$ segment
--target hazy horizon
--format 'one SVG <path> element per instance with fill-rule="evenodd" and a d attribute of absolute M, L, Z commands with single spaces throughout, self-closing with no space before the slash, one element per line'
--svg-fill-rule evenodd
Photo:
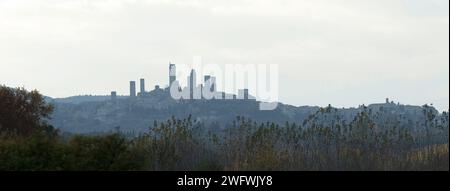
<path fill-rule="evenodd" d="M 168 63 L 191 65 L 193 56 L 202 56 L 204 64 L 279 64 L 280 102 L 297 106 L 306 105 L 345 107 L 355 107 L 361 104 L 382 103 L 386 97 L 395 102 L 414 105 L 432 104 L 440 111 L 449 109 L 449 0 L 382 0 L 372 1 L 353 0 L 331 1 L 322 0 L 308 1 L 284 0 L 278 1 L 256 0 L 231 1 L 167 0 L 95 0 L 87 1 L 65 0 L 0 0 L 0 85 L 39 90 L 42 94 L 53 97 L 66 97 L 85 94 L 106 95 L 115 90 L 121 95 L 128 95 L 130 80 L 146 79 L 146 87 L 149 91 L 156 85 L 168 85 Z M 294 83 L 296 88 L 289 87 Z"/>

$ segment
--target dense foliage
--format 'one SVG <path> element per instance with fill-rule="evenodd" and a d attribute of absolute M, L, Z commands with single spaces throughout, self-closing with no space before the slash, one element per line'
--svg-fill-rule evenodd
<path fill-rule="evenodd" d="M 39 131 L 53 129 L 43 121 L 49 117 L 53 110 L 53 106 L 45 103 L 43 96 L 36 90 L 29 92 L 22 88 L 9 88 L 4 86 L 0 86 L 0 132 L 6 132 L 11 134 L 26 135 L 30 135 Z"/>
<path fill-rule="evenodd" d="M 406 129 L 393 129 L 379 130 L 373 126 L 366 114 L 362 112 L 350 125 L 326 127 L 318 126 L 306 129 L 298 125 L 286 123 L 283 127 L 272 123 L 257 124 L 248 119 L 238 118 L 229 128 L 219 133 L 210 132 L 207 128 L 189 118 L 180 120 L 174 118 L 162 123 L 158 123 L 146 133 L 132 138 L 122 133 L 114 133 L 106 135 L 91 136 L 73 135 L 65 138 L 61 136 L 55 137 L 40 133 L 27 138 L 4 136 L 0 139 L 0 170 L 7 170 L 445 170 L 449 170 L 448 139 L 448 127 L 429 127 L 437 131 L 427 136 L 415 135 Z M 428 144 L 429 137 L 438 137 L 445 142 Z"/>

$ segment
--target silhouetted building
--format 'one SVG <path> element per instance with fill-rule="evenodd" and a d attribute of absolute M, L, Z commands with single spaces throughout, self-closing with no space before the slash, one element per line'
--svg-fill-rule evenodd
<path fill-rule="evenodd" d="M 145 79 L 140 79 L 140 95 L 143 96 L 144 96 L 145 92 Z"/>
<path fill-rule="evenodd" d="M 210 87 L 210 92 L 211 90 L 211 76 L 209 75 L 205 75 L 204 78 L 204 86 L 206 87 Z M 203 87 L 202 85 L 202 89 L 203 91 Z"/>
<path fill-rule="evenodd" d="M 211 78 L 211 76 L 209 75 L 205 75 L 204 78 L 204 83 L 206 84 Z"/>
<path fill-rule="evenodd" d="M 247 100 L 249 99 L 249 93 L 248 89 L 242 89 L 238 90 L 238 99 L 242 99 Z"/>
<path fill-rule="evenodd" d="M 217 91 L 216 90 L 216 86 L 215 88 L 216 78 L 214 76 L 206 75 L 204 77 L 204 82 L 205 86 L 209 86 L 210 87 L 210 91 L 213 92 Z"/>
<path fill-rule="evenodd" d="M 134 81 L 130 81 L 130 97 L 136 97 L 136 82 Z"/>
<path fill-rule="evenodd" d="M 208 89 L 212 96 L 213 97 L 209 98 L 209 96 L 206 96 L 210 99 L 215 99 L 215 98 L 219 97 L 219 99 L 222 99 L 221 94 L 220 95 L 216 94 L 216 88 L 215 81 L 215 77 L 209 75 L 205 75 L 204 78 L 204 88 Z M 205 93 L 207 92 L 203 92 L 203 86 L 202 88 L 202 92 Z"/>
<path fill-rule="evenodd" d="M 211 90 L 212 92 L 216 92 L 217 91 L 216 86 L 216 77 L 211 76 L 210 82 L 211 84 Z"/>
<path fill-rule="evenodd" d="M 171 87 L 173 82 L 176 81 L 176 68 L 175 64 L 171 64 L 169 61 L 169 87 Z"/>
<path fill-rule="evenodd" d="M 189 87 L 190 99 L 194 99 L 194 92 L 196 89 L 196 73 L 194 69 L 192 69 L 189 77 Z"/>
<path fill-rule="evenodd" d="M 112 91 L 111 94 L 111 99 L 112 101 L 116 101 L 117 99 L 117 92 L 116 91 Z"/>

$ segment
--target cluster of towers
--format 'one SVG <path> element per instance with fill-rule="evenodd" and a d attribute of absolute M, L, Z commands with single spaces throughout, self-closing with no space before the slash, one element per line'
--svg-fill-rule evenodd
<path fill-rule="evenodd" d="M 190 99 L 202 99 L 202 90 L 205 88 L 209 88 L 209 92 L 213 94 L 217 94 L 216 83 L 216 78 L 213 76 L 209 75 L 205 75 L 204 78 L 204 84 L 197 84 L 197 77 L 196 70 L 192 69 L 189 76 L 187 77 L 187 81 L 188 83 L 186 88 L 188 89 Z"/>
<path fill-rule="evenodd" d="M 197 84 L 196 77 L 197 77 L 196 70 L 192 69 L 189 76 L 187 80 L 188 84 L 187 88 L 189 92 L 189 99 L 202 99 L 202 92 L 203 88 L 210 87 L 209 91 L 215 95 L 215 98 L 219 97 L 219 99 L 226 99 L 226 92 L 217 92 L 216 81 L 216 77 L 209 75 L 204 75 L 204 84 Z M 148 94 L 145 89 L 145 79 L 140 79 L 140 91 L 138 94 L 136 91 L 136 81 L 130 81 L 129 88 L 130 88 L 129 93 L 129 98 L 142 97 Z M 159 85 L 156 85 L 155 88 L 156 91 L 170 91 L 171 86 L 178 82 L 176 76 L 176 65 L 169 62 L 169 86 L 165 89 L 161 89 Z M 249 99 L 249 93 L 248 89 L 242 89 L 238 91 L 238 96 L 234 95 L 229 95 L 234 99 Z M 117 92 L 112 90 L 111 95 L 111 100 L 117 100 Z"/>
<path fill-rule="evenodd" d="M 140 82 L 140 92 L 138 93 L 136 93 L 136 82 L 134 81 L 130 81 L 130 97 L 136 97 L 137 95 L 142 96 L 144 96 L 146 94 L 145 85 L 145 79 L 142 79 L 141 77 Z M 159 87 L 158 85 L 157 87 Z"/>
<path fill-rule="evenodd" d="M 141 97 L 146 95 L 147 93 L 145 87 L 145 79 L 140 79 L 140 91 L 138 92 L 136 92 L 136 81 L 130 81 L 129 88 L 130 86 L 130 90 L 129 96 L 133 98 L 134 97 L 140 96 Z M 161 86 L 157 85 L 155 86 L 155 90 L 159 90 Z M 118 94 L 114 91 L 112 93 L 111 91 L 111 96 Z"/>

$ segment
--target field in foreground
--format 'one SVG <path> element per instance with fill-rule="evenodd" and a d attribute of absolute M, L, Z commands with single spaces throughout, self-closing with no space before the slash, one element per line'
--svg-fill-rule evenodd
<path fill-rule="evenodd" d="M 158 123 L 145 134 L 131 136 L 121 132 L 93 136 L 85 135 L 62 136 L 57 133 L 38 133 L 28 137 L 2 135 L 0 142 L 0 170 L 233 170 L 356 170 L 449 170 L 448 128 L 438 129 L 426 136 L 416 135 L 406 129 L 392 129 L 382 130 L 372 127 L 365 122 L 363 115 L 347 126 L 313 127 L 306 129 L 294 124 L 288 124 L 281 126 L 271 123 L 257 124 L 248 119 L 238 118 L 231 127 L 219 132 L 212 132 L 189 118 L 181 120 L 171 119 L 162 123 Z"/>

